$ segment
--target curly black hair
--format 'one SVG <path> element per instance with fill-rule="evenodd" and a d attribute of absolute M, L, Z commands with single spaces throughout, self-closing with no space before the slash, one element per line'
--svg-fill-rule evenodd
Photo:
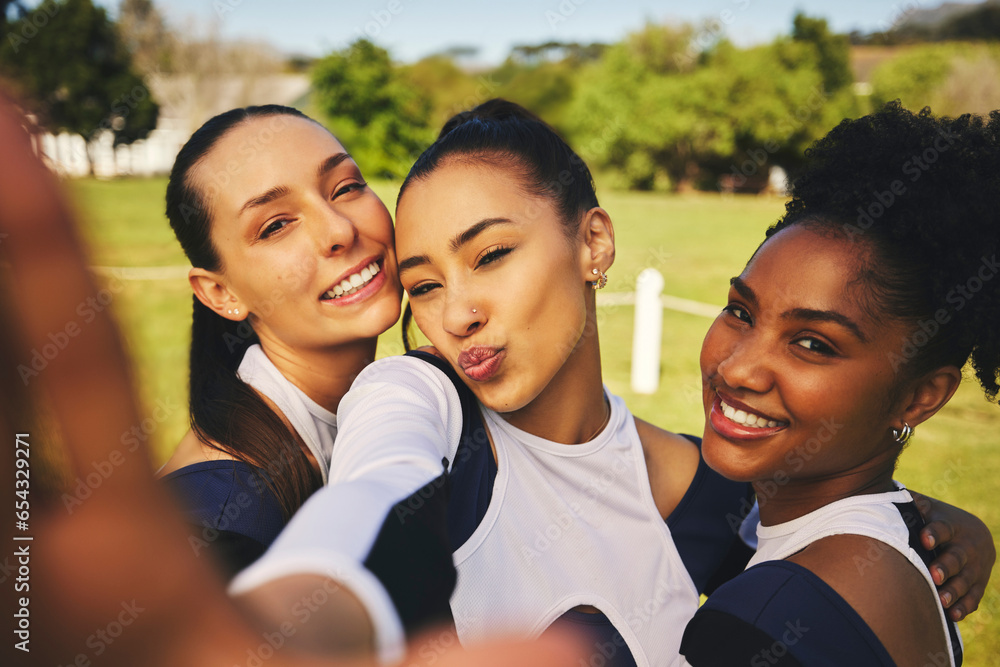
<path fill-rule="evenodd" d="M 994 111 L 988 119 L 966 114 L 958 118 L 935 118 L 926 107 L 918 115 L 905 110 L 897 100 L 866 117 L 842 122 L 806 152 L 807 164 L 793 181 L 785 215 L 767 231 L 767 240 L 787 226 L 802 225 L 857 242 L 860 265 L 856 281 L 866 310 L 875 318 L 895 317 L 912 325 L 911 335 L 903 340 L 892 364 L 911 378 L 942 366 L 953 365 L 961 368 L 971 359 L 975 375 L 990 400 L 997 399 L 1000 363 L 1000 264 L 997 257 L 1000 228 L 1000 112 Z"/>

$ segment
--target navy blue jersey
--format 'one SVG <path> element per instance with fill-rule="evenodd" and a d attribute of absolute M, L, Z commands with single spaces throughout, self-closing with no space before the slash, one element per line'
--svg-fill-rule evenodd
<path fill-rule="evenodd" d="M 227 460 L 201 462 L 186 466 L 164 476 L 162 480 L 174 493 L 180 502 L 191 531 L 189 542 L 196 553 L 208 552 L 215 559 L 228 579 L 257 559 L 267 548 L 285 525 L 283 513 L 276 497 L 267 486 L 264 471 L 241 461 Z"/>
<path fill-rule="evenodd" d="M 858 613 L 831 587 L 811 571 L 795 563 L 783 560 L 770 560 L 755 565 L 720 587 L 697 612 L 684 633 L 681 652 L 694 667 L 743 664 L 751 667 L 812 665 L 819 666 L 889 666 L 896 665 L 879 639 Z M 911 546 L 927 564 L 933 556 L 920 546 L 919 531 L 924 523 L 912 503 L 895 505 L 909 530 Z M 954 622 L 947 622 L 956 666 L 962 664 L 962 646 Z M 951 665 L 950 656 L 928 656 L 926 665 Z"/>

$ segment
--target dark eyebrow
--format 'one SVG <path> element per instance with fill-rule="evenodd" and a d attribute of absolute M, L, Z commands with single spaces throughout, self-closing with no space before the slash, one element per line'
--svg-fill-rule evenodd
<path fill-rule="evenodd" d="M 782 314 L 781 318 L 785 320 L 791 319 L 832 322 L 836 323 L 851 331 L 861 342 L 867 343 L 868 339 L 857 324 L 848 317 L 835 311 L 804 308 L 795 308 Z M 734 289 L 753 306 L 757 306 L 758 302 L 754 291 L 739 277 L 733 277 L 730 282 Z"/>
<path fill-rule="evenodd" d="M 745 299 L 751 304 L 749 305 L 757 306 L 758 302 L 757 298 L 753 290 L 738 276 L 737 276 L 730 279 L 731 286 Z"/>
<path fill-rule="evenodd" d="M 452 252 L 456 252 L 464 245 L 489 228 L 497 225 L 510 224 L 517 224 L 513 221 L 506 218 L 487 218 L 476 223 L 456 236 L 450 241 L 449 246 Z M 405 271 L 414 267 L 430 263 L 430 258 L 426 255 L 419 255 L 406 258 L 398 263 L 398 272 L 400 275 Z"/>
<path fill-rule="evenodd" d="M 264 205 L 286 195 L 290 192 L 289 188 L 285 186 L 277 186 L 270 189 L 264 193 L 248 200 L 241 208 L 239 214 L 241 215 L 248 210 L 254 208 Z"/>
<path fill-rule="evenodd" d="M 403 260 L 398 263 L 397 271 L 400 275 L 405 271 L 414 267 L 430 263 L 429 256 L 424 255 L 410 257 Z"/>
<path fill-rule="evenodd" d="M 326 159 L 320 166 L 317 173 L 317 174 L 320 179 L 344 161 L 352 158 L 348 153 L 344 152 L 332 156 Z"/>
<path fill-rule="evenodd" d="M 452 252 L 456 252 L 464 245 L 472 240 L 481 233 L 487 229 L 494 226 L 504 224 L 516 224 L 512 220 L 505 218 L 487 218 L 476 223 L 464 231 L 457 235 L 451 240 L 449 245 Z"/>
<path fill-rule="evenodd" d="M 812 321 L 826 321 L 836 323 L 851 331 L 861 342 L 867 343 L 868 339 L 864 334 L 861 329 L 853 320 L 842 314 L 835 311 L 811 309 L 805 308 L 796 308 L 782 314 L 782 319 L 794 319 Z"/>
<path fill-rule="evenodd" d="M 285 186 L 277 186 L 260 195 L 250 199 L 240 208 L 240 215 L 250 209 L 262 206 L 290 193 L 290 189 Z M 325 160 L 318 169 L 317 175 L 320 179 L 344 161 L 351 158 L 349 154 L 345 152 L 331 156 Z"/>

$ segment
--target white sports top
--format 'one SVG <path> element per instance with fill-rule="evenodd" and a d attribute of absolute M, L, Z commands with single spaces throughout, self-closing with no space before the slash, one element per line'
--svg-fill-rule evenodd
<path fill-rule="evenodd" d="M 758 543 L 757 551 L 748 564 L 747 569 L 765 561 L 782 560 L 820 539 L 834 535 L 845 534 L 866 536 L 878 540 L 902 554 L 920 572 L 937 600 L 938 592 L 930 573 L 920 556 L 909 544 L 909 530 L 894 503 L 909 503 L 914 501 L 908 491 L 897 482 L 899 490 L 892 492 L 854 496 L 831 503 L 799 518 L 788 522 L 771 526 L 759 525 L 757 529 Z M 950 664 L 954 665 L 954 653 L 948 622 L 939 603 L 938 608 L 941 624 L 948 644 Z"/>
<path fill-rule="evenodd" d="M 458 394 L 446 376 L 425 362 L 409 357 L 392 357 L 372 363 L 362 371 L 339 405 L 340 431 L 330 430 L 330 442 L 337 435 L 329 483 L 314 493 L 294 515 L 265 554 L 234 578 L 229 587 L 230 595 L 239 595 L 281 577 L 304 573 L 327 576 L 351 590 L 365 607 L 374 626 L 377 653 L 384 664 L 401 660 L 406 649 L 403 624 L 383 583 L 363 565 L 385 526 L 400 527 L 404 520 L 396 520 L 392 507 L 443 473 L 442 458 L 453 460 L 459 444 L 463 420 Z M 252 367 L 251 383 L 285 410 L 288 404 L 298 415 L 297 422 L 309 426 L 305 401 L 296 404 L 297 391 L 284 377 L 265 379 L 275 369 L 259 349 L 249 349 L 243 365 L 253 352 L 264 360 Z M 320 420 L 310 424 L 322 432 Z M 328 448 L 324 460 L 331 461 Z"/>
<path fill-rule="evenodd" d="M 304 392 L 284 377 L 263 351 L 258 343 L 248 348 L 239 367 L 237 374 L 241 380 L 263 394 L 275 403 L 297 432 L 318 462 L 324 485 L 328 481 L 330 462 L 337 433 L 337 415 L 327 410 L 308 397 Z"/>
<path fill-rule="evenodd" d="M 699 596 L 653 499 L 642 448 L 632 415 L 621 398 L 607 393 L 612 408 L 609 423 L 596 438 L 587 443 L 568 445 L 547 441 L 513 427 L 492 410 L 482 409 L 497 450 L 498 471 L 491 501 L 484 519 L 466 543 L 454 553 L 459 579 L 451 604 L 459 636 L 463 643 L 497 635 L 536 637 L 567 610 L 589 604 L 603 611 L 623 637 L 639 666 L 685 664 L 678 650 L 685 626 L 699 606 Z"/>

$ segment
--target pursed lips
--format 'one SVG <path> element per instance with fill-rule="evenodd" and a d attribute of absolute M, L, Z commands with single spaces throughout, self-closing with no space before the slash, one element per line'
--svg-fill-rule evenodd
<path fill-rule="evenodd" d="M 478 382 L 483 382 L 488 380 L 496 374 L 506 354 L 505 348 L 501 347 L 480 345 L 469 348 L 461 352 L 456 361 L 468 378 Z"/>

